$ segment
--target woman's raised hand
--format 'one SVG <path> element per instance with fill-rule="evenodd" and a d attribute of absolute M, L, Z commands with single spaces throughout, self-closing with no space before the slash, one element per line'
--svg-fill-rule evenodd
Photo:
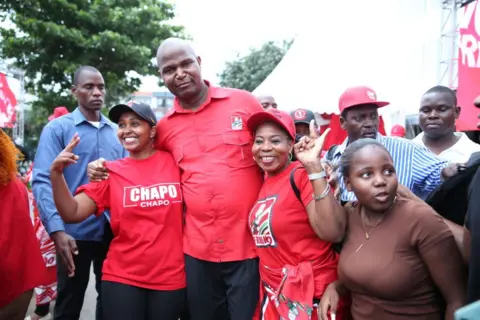
<path fill-rule="evenodd" d="M 75 164 L 80 157 L 74 153 L 73 154 L 73 149 L 79 144 L 80 140 L 77 132 L 73 137 L 69 143 L 65 148 L 56 158 L 53 162 L 51 166 L 51 170 L 59 173 L 63 173 L 64 168 L 72 164 Z"/>

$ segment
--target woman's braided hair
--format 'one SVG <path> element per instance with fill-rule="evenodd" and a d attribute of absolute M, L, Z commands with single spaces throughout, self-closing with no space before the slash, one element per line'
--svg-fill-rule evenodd
<path fill-rule="evenodd" d="M 22 156 L 21 152 L 16 148 L 13 142 L 9 136 L 0 128 L 0 186 L 5 186 L 16 176 L 17 172 L 17 161 L 21 160 Z"/>

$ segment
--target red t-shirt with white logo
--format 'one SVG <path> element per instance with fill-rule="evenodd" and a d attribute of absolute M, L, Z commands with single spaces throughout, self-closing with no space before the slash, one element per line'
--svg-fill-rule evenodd
<path fill-rule="evenodd" d="M 282 172 L 277 175 L 267 177 L 260 191 L 257 202 L 250 212 L 249 225 L 256 247 L 260 262 L 260 268 L 266 267 L 280 270 L 286 265 L 296 266 L 305 261 L 310 261 L 314 267 L 315 289 L 315 297 L 320 297 L 329 283 L 337 279 L 338 254 L 333 251 L 331 243 L 325 242 L 318 237 L 312 228 L 309 221 L 306 206 L 312 201 L 313 187 L 304 168 L 298 168 L 295 173 L 295 182 L 301 193 L 302 203 L 296 196 L 290 184 L 290 174 L 293 169 L 301 166 L 299 162 L 294 162 Z"/>
<path fill-rule="evenodd" d="M 127 158 L 107 163 L 109 171 L 109 179 L 104 181 L 92 183 L 82 186 L 78 189 L 77 194 L 83 192 L 96 202 L 98 208 L 96 215 L 102 214 L 105 209 L 109 209 L 111 216 L 111 225 L 114 237 L 112 241 L 102 270 L 103 274 L 103 280 L 111 281 L 156 290 L 176 290 L 186 287 L 182 238 L 183 236 L 182 195 L 180 187 L 180 172 L 175 162 L 170 154 L 162 151 L 158 151 L 147 159 L 138 160 Z"/>

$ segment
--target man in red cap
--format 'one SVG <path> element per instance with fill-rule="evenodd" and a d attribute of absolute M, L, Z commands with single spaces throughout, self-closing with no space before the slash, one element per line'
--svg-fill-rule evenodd
<path fill-rule="evenodd" d="M 457 173 L 458 168 L 457 164 L 448 166 L 447 161 L 441 160 L 426 149 L 418 146 L 408 140 L 382 136 L 378 132 L 379 118 L 378 109 L 385 106 L 390 102 L 378 101 L 375 91 L 366 86 L 350 87 L 342 94 L 339 100 L 340 120 L 342 128 L 347 131 L 347 139 L 336 149 L 332 161 L 336 168 L 340 161 L 341 156 L 348 144 L 362 138 L 371 138 L 381 142 L 390 153 L 394 162 L 399 182 L 418 195 L 427 195 L 441 184 L 442 180 Z M 355 200 L 355 195 L 347 190 L 341 174 L 337 171 L 338 176 L 337 181 L 340 188 L 340 199 L 344 202 Z"/>

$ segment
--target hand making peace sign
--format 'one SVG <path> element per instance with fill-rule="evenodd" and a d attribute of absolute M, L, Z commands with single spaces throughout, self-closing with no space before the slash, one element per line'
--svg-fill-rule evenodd
<path fill-rule="evenodd" d="M 80 143 L 80 139 L 77 132 L 73 137 L 69 143 L 65 148 L 56 158 L 53 162 L 51 167 L 51 171 L 55 171 L 63 174 L 63 169 L 72 164 L 75 164 L 79 158 L 79 156 L 73 153 L 73 149 Z"/>

